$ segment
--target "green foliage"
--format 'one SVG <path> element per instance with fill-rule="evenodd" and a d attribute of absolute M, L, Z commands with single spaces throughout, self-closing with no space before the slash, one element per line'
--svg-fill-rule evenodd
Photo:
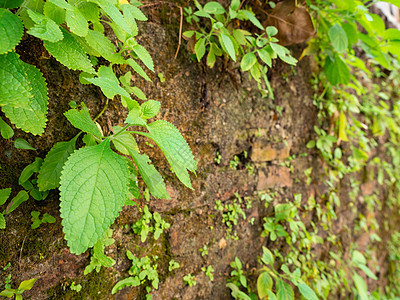
<path fill-rule="evenodd" d="M 111 267 L 115 264 L 115 260 L 105 255 L 104 252 L 105 247 L 109 246 L 113 244 L 115 240 L 111 238 L 113 232 L 111 229 L 107 229 L 103 237 L 98 240 L 91 251 L 92 257 L 91 255 L 90 264 L 84 269 L 84 275 L 86 275 L 94 270 L 98 273 L 102 267 Z"/>
<path fill-rule="evenodd" d="M 22 23 L 16 15 L 12 14 L 8 9 L 0 8 L 0 42 L 1 40 L 0 49 L 0 55 L 10 51 L 14 49 L 21 39 L 23 34 L 23 27 Z"/>
<path fill-rule="evenodd" d="M 32 279 L 24 281 L 22 281 L 17 289 L 6 288 L 6 289 L 1 292 L 0 291 L 0 296 L 3 296 L 9 298 L 13 298 L 15 294 L 15 299 L 17 300 L 21 300 L 23 299 L 21 295 L 24 291 L 29 290 L 32 288 L 37 279 L 38 278 L 32 278 Z"/>
<path fill-rule="evenodd" d="M 171 272 L 176 269 L 180 268 L 180 264 L 173 259 L 172 258 L 169 262 L 169 266 L 168 268 L 169 272 Z"/>
<path fill-rule="evenodd" d="M 56 219 L 52 216 L 46 213 L 43 216 L 41 220 L 40 217 L 40 212 L 36 211 L 32 211 L 31 213 L 32 219 L 32 223 L 31 228 L 34 229 L 38 228 L 41 224 L 48 223 L 55 223 Z"/>
<path fill-rule="evenodd" d="M 143 209 L 143 214 L 141 218 L 136 222 L 132 226 L 133 232 L 141 236 L 141 242 L 145 242 L 149 233 L 152 232 L 154 233 L 154 240 L 158 240 L 163 231 L 169 228 L 170 224 L 163 220 L 158 212 L 152 214 L 149 210 L 146 204 Z"/>
<path fill-rule="evenodd" d="M 201 269 L 210 280 L 210 281 L 214 281 L 214 271 L 215 271 L 213 267 L 210 265 L 208 266 L 206 267 L 208 268 L 202 267 Z"/>
<path fill-rule="evenodd" d="M 190 274 L 188 274 L 183 277 L 183 281 L 186 282 L 184 283 L 190 287 L 195 286 L 197 283 L 195 276 L 194 276 L 189 273 Z"/>

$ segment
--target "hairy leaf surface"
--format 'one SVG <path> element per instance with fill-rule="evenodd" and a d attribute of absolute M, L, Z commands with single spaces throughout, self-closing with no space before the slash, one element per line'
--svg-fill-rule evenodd
<path fill-rule="evenodd" d="M 144 134 L 156 142 L 163 152 L 175 173 L 181 182 L 186 186 L 192 189 L 190 178 L 187 170 L 195 172 L 197 166 L 190 148 L 176 127 L 170 123 L 163 120 L 157 120 L 147 126 L 150 134 Z"/>
<path fill-rule="evenodd" d="M 160 199 L 170 199 L 166 189 L 164 181 L 162 177 L 152 164 L 148 156 L 144 154 L 140 154 L 134 149 L 127 148 L 141 175 L 143 179 L 150 191 L 153 197 Z"/>
<path fill-rule="evenodd" d="M 30 81 L 29 87 L 31 88 L 30 93 L 34 97 L 30 99 L 29 107 L 15 107 L 8 105 L 2 107 L 3 111 L 13 124 L 14 123 L 18 128 L 36 135 L 42 134 L 46 125 L 47 120 L 46 116 L 47 112 L 48 99 L 46 82 L 40 71 L 35 66 L 19 61 L 23 68 L 27 80 Z"/>
<path fill-rule="evenodd" d="M 2 54 L 12 50 L 19 42 L 21 40 L 23 33 L 23 26 L 21 20 L 15 15 L 6 9 L 0 8 L 0 54 Z"/>
<path fill-rule="evenodd" d="M 78 136 L 67 142 L 59 142 L 53 146 L 46 156 L 40 169 L 37 183 L 40 191 L 44 191 L 56 188 L 59 186 L 60 178 L 62 169 L 69 156 L 74 152 L 75 148 L 75 144 Z"/>
<path fill-rule="evenodd" d="M 61 63 L 67 67 L 74 70 L 81 70 L 93 74 L 95 73 L 92 64 L 86 54 L 82 47 L 74 38 L 70 33 L 63 29 L 62 30 L 65 39 L 54 43 L 47 41 L 44 42 L 45 47 L 49 52 L 52 55 Z"/>
<path fill-rule="evenodd" d="M 72 154 L 67 161 L 62 172 L 60 183 L 61 205 L 61 214 L 64 234 L 72 253 L 81 254 L 96 243 L 104 234 L 109 227 L 114 221 L 118 214 L 124 204 L 128 190 L 128 166 L 125 159 L 111 150 L 109 140 L 107 140 L 98 145 L 79 149 Z"/>

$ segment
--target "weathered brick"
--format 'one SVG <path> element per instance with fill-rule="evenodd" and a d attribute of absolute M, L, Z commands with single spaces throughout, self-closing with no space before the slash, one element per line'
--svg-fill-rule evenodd
<path fill-rule="evenodd" d="M 263 162 L 275 160 L 282 160 L 288 158 L 290 154 L 290 145 L 287 145 L 283 143 L 277 144 L 266 144 L 266 143 L 262 141 L 258 141 L 253 144 L 251 156 L 251 160 L 257 162 Z"/>
<path fill-rule="evenodd" d="M 275 166 L 271 166 L 264 169 L 259 170 L 258 177 L 257 190 L 265 190 L 269 188 L 278 187 L 292 187 L 292 180 L 290 176 L 290 172 L 288 168 Z"/>

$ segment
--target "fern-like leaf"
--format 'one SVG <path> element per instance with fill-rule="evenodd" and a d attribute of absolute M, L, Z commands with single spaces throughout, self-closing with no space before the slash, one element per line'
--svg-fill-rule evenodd
<path fill-rule="evenodd" d="M 67 142 L 60 142 L 54 145 L 50 151 L 49 151 L 44 160 L 39 171 L 37 183 L 40 191 L 45 191 L 57 188 L 59 185 L 61 173 L 63 167 L 69 156 L 74 152 L 75 148 L 75 144 L 78 136 Z"/>
<path fill-rule="evenodd" d="M 81 45 L 76 41 L 72 35 L 64 29 L 62 29 L 64 39 L 60 41 L 53 43 L 46 40 L 44 44 L 49 53 L 55 57 L 58 61 L 67 67 L 74 70 L 80 70 L 92 74 L 96 74 L 91 63 Z"/>
<path fill-rule="evenodd" d="M 152 164 L 148 156 L 144 154 L 140 154 L 135 150 L 124 145 L 129 152 L 138 169 L 138 170 L 151 193 L 153 197 L 160 199 L 170 199 L 170 198 L 166 189 L 164 181 L 162 177 Z"/>
<path fill-rule="evenodd" d="M 23 25 L 20 19 L 15 15 L 6 9 L 0 8 L 0 54 L 3 54 L 12 50 L 18 44 L 22 37 L 23 33 Z"/>
<path fill-rule="evenodd" d="M 67 161 L 62 172 L 60 184 L 61 204 L 61 213 L 63 229 L 71 252 L 77 254 L 81 254 L 96 243 L 104 234 L 109 227 L 114 221 L 124 204 L 128 190 L 128 178 L 129 174 L 127 160 L 111 150 L 109 140 L 106 140 L 100 144 L 95 146 L 82 148 L 74 152 Z"/>
<path fill-rule="evenodd" d="M 178 178 L 184 185 L 192 189 L 190 178 L 187 170 L 195 173 L 197 166 L 190 148 L 176 127 L 167 121 L 162 120 L 158 120 L 146 126 L 150 133 L 143 133 L 156 142 L 156 144 L 160 147 Z"/>
<path fill-rule="evenodd" d="M 47 120 L 46 116 L 47 112 L 48 99 L 46 82 L 40 71 L 34 66 L 23 62 L 18 59 L 19 63 L 23 66 L 23 70 L 27 80 L 29 80 L 30 94 L 33 96 L 30 100 L 28 107 L 14 107 L 10 105 L 3 106 L 2 109 L 5 114 L 10 120 L 13 123 L 19 128 L 27 132 L 37 135 L 43 134 Z"/>

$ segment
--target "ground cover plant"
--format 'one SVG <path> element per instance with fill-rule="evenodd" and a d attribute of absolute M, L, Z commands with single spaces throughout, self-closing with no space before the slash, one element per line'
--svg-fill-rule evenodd
<path fill-rule="evenodd" d="M 49 55 L 67 68 L 78 72 L 81 85 L 96 85 L 107 100 L 99 114 L 93 115 L 84 101 L 71 101 L 63 115 L 79 132 L 72 139 L 55 143 L 47 154 L 32 159 L 19 175 L 18 186 L 6 187 L 0 190 L 0 205 L 8 204 L 0 215 L 0 228 L 7 230 L 7 221 L 25 201 L 44 201 L 53 189 L 59 189 L 62 225 L 69 252 L 79 255 L 90 249 L 90 260 L 82 273 L 86 276 L 100 276 L 129 259 L 128 276 L 119 275 L 107 292 L 110 296 L 130 289 L 149 300 L 170 288 L 169 277 L 178 276 L 177 286 L 200 293 L 202 286 L 223 280 L 224 292 L 236 299 L 329 299 L 336 296 L 354 299 L 397 299 L 399 273 L 392 267 L 383 275 L 377 265 L 379 246 L 387 247 L 389 264 L 397 265 L 399 240 L 395 221 L 382 221 L 377 214 L 387 217 L 388 211 L 398 211 L 399 178 L 397 145 L 399 137 L 398 82 L 399 29 L 387 28 L 381 16 L 372 12 L 374 3 L 365 1 L 270 1 L 261 5 L 233 0 L 229 3 L 193 1 L 183 5 L 164 3 L 143 4 L 135 1 L 104 1 L 25 0 L 21 1 L 0 1 L 0 77 L 1 135 L 18 149 L 32 152 L 37 146 L 13 135 L 17 129 L 35 135 L 45 134 L 49 101 L 46 80 L 39 68 L 22 60 L 16 49 L 25 35 L 40 39 Z M 263 110 L 275 110 L 274 119 L 285 118 L 285 110 L 271 84 L 271 74 L 278 65 L 290 65 L 292 71 L 281 76 L 288 85 L 296 74 L 296 65 L 308 56 L 313 56 L 315 63 L 312 83 L 314 104 L 317 116 L 311 140 L 303 141 L 302 152 L 288 154 L 283 160 L 276 155 L 262 164 L 257 162 L 254 150 L 244 150 L 228 157 L 218 149 L 209 163 L 222 172 L 244 172 L 250 177 L 261 176 L 260 169 L 271 167 L 268 163 L 275 160 L 293 176 L 303 173 L 291 190 L 268 189 L 251 195 L 234 191 L 228 199 L 212 201 L 205 206 L 211 219 L 221 228 L 221 239 L 193 244 L 201 265 L 182 263 L 185 251 L 174 257 L 171 250 L 180 248 L 175 237 L 186 229 L 174 230 L 175 216 L 156 211 L 153 199 L 176 201 L 177 194 L 183 196 L 191 190 L 201 194 L 199 184 L 192 185 L 198 162 L 178 129 L 162 118 L 160 101 L 150 100 L 137 84 L 141 80 L 151 82 L 145 70 L 154 72 L 156 67 L 148 51 L 141 43 L 138 23 L 148 21 L 143 11 L 154 4 L 179 7 L 181 19 L 179 34 L 186 38 L 193 61 L 188 63 L 214 69 L 219 68 L 231 74 L 244 73 L 255 84 L 264 102 Z M 257 231 L 262 243 L 251 269 L 236 253 L 229 253 L 231 262 L 222 269 L 211 261 L 212 254 L 241 244 L 243 224 L 248 224 Z M 164 179 L 140 147 L 146 139 L 159 147 L 172 171 L 185 188 L 169 195 Z M 112 225 L 125 205 L 136 207 L 137 218 L 125 224 L 124 233 L 137 236 L 137 243 L 126 248 L 113 236 L 121 234 L 121 229 Z M 359 236 L 366 234 L 371 242 L 364 246 L 355 243 L 345 244 L 337 230 L 343 205 L 354 222 L 348 230 Z M 98 121 L 113 103 L 121 103 L 127 114 L 120 123 L 102 127 Z M 9 276 L 0 295 L 19 299 L 35 285 L 36 277 L 24 281 L 14 290 Z M 29 213 L 30 228 L 34 230 L 57 225 L 55 216 L 35 210 Z M 319 162 L 298 171 L 296 161 L 311 155 Z M 157 76 L 161 85 L 175 85 L 169 76 L 159 72 Z M 360 189 L 369 181 L 376 182 L 376 189 L 367 195 Z M 83 293 L 79 280 L 69 283 L 72 293 Z M 294 55 L 297 45 L 306 42 L 301 55 Z M 107 252 L 118 247 L 123 255 L 118 257 Z M 327 257 L 318 256 L 316 250 L 325 246 Z M 188 215 L 192 214 L 190 204 L 186 209 L 173 208 Z M 277 137 L 275 142 L 287 147 L 288 142 Z M 309 194 L 303 192 L 318 185 L 317 192 Z M 381 285 L 374 283 L 383 277 L 386 281 Z M 249 213 L 254 207 L 258 209 L 256 214 Z M 214 197 L 224 194 L 218 190 Z M 305 29 L 298 31 L 301 23 Z"/>

